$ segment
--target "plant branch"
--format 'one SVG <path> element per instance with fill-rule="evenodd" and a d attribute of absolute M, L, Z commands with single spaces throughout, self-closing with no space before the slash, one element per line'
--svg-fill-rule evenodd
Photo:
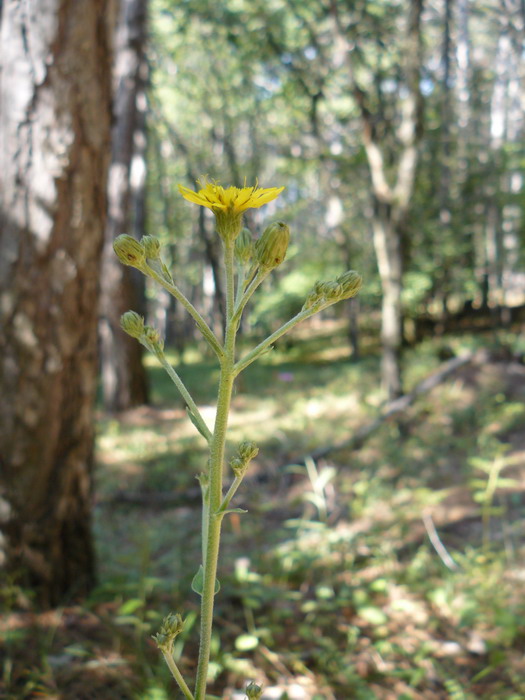
<path fill-rule="evenodd" d="M 192 694 L 176 664 L 171 653 L 166 649 L 160 646 L 160 649 L 163 655 L 167 665 L 185 697 L 188 700 L 195 700 L 194 695 Z"/>
<path fill-rule="evenodd" d="M 205 339 L 216 354 L 219 359 L 223 358 L 223 351 L 217 338 L 204 319 L 182 292 L 174 284 L 169 282 L 165 279 L 156 271 L 147 264 L 143 269 L 144 273 L 156 281 L 178 300 L 184 307 L 192 317 L 203 335 Z"/>
<path fill-rule="evenodd" d="M 239 487 L 243 480 L 243 476 L 236 476 L 230 486 L 217 512 L 219 515 L 224 513 L 224 512 L 228 507 L 232 499 Z"/>
<path fill-rule="evenodd" d="M 248 353 L 235 364 L 234 371 L 236 376 L 259 357 L 263 353 L 277 340 L 296 325 L 319 311 L 319 307 L 314 307 L 307 309 L 302 310 L 288 322 L 284 324 L 277 330 Z"/>
<path fill-rule="evenodd" d="M 196 426 L 200 433 L 209 443 L 212 438 L 212 434 L 204 421 L 200 412 L 193 399 L 178 374 L 167 360 L 162 350 L 158 346 L 155 350 L 155 354 L 158 359 L 184 399 L 188 407 L 195 422 Z"/>
<path fill-rule="evenodd" d="M 238 322 L 246 305 L 253 294 L 270 272 L 259 269 L 256 274 L 247 287 L 244 293 L 237 302 L 234 312 L 234 319 Z"/>

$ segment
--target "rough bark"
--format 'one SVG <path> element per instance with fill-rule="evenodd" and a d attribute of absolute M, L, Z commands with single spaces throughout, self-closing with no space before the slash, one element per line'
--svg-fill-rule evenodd
<path fill-rule="evenodd" d="M 21 584 L 33 587 L 41 604 L 52 605 L 67 597 L 85 594 L 94 580 L 94 555 L 90 526 L 93 437 L 93 406 L 97 377 L 96 336 L 99 267 L 106 207 L 105 192 L 110 129 L 110 74 L 113 4 L 108 0 L 42 0 L 32 3 L 7 0 L 2 4 L 0 54 L 0 271 L 0 383 L 0 513 L 2 532 L 2 564 Z"/>
<path fill-rule="evenodd" d="M 140 100 L 143 95 L 144 52 L 146 33 L 146 12 L 147 0 L 121 0 L 120 14 L 116 33 L 114 75 L 115 98 L 112 137 L 112 154 L 108 182 L 108 214 L 105 238 L 101 284 L 101 317 L 100 321 L 101 365 L 103 396 L 105 408 L 111 411 L 124 410 L 147 402 L 148 396 L 147 378 L 142 362 L 143 347 L 120 329 L 120 316 L 130 309 L 141 312 L 142 302 L 141 295 L 142 281 L 134 271 L 120 264 L 112 249 L 114 239 L 121 233 L 134 233 L 130 229 L 132 194 L 130 175 L 136 132 L 141 125 Z"/>

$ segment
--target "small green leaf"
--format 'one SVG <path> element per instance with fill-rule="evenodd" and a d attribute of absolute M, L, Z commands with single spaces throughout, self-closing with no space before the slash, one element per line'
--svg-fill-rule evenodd
<path fill-rule="evenodd" d="M 202 596 L 204 584 L 204 571 L 202 565 L 200 565 L 199 568 L 192 581 L 191 587 L 193 591 Z M 219 592 L 220 588 L 220 583 L 218 579 L 216 579 L 215 584 L 215 595 Z"/>
<path fill-rule="evenodd" d="M 248 512 L 247 510 L 240 508 L 231 508 L 233 509 L 228 509 L 223 511 L 219 510 L 216 515 L 220 515 L 222 516 L 231 513 L 236 513 L 243 514 Z"/>

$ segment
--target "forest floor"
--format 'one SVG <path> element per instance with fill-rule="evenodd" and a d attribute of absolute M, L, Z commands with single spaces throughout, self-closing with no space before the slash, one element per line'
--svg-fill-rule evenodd
<path fill-rule="evenodd" d="M 230 450 L 240 439 L 255 439 L 261 450 L 234 503 L 250 512 L 231 515 L 225 523 L 211 671 L 215 678 L 211 691 L 227 700 L 243 700 L 246 679 L 255 679 L 265 686 L 264 700 L 352 700 L 465 699 L 524 700 L 525 684 L 525 366 L 519 359 L 525 339 L 510 332 L 475 337 L 464 335 L 426 341 L 405 353 L 405 376 L 408 389 L 440 366 L 443 354 L 475 350 L 474 359 L 399 415 L 386 421 L 358 450 L 335 450 L 320 460 L 299 459 L 316 447 L 337 444 L 377 416 L 381 406 L 376 348 L 363 348 L 363 360 L 351 362 L 339 328 L 327 325 L 313 338 L 298 335 L 283 353 L 278 348 L 242 376 L 233 404 Z M 0 630 L 5 662 L 0 697 L 75 700 L 164 700 L 178 695 L 151 638 L 167 611 L 180 611 L 187 620 L 174 652 L 188 678 L 193 677 L 199 600 L 190 587 L 198 565 L 200 517 L 196 476 L 202 468 L 205 451 L 168 379 L 151 362 L 154 404 L 117 417 L 99 415 L 95 517 L 100 583 L 87 602 L 44 613 L 15 609 L 1 617 Z M 207 420 L 213 421 L 213 388 L 218 372 L 213 364 L 189 353 L 179 370 Z M 12 595 L 19 602 L 23 591 Z"/>

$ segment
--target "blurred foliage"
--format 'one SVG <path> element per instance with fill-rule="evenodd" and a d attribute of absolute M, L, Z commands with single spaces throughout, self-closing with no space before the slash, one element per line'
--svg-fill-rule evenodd
<path fill-rule="evenodd" d="M 261 451 L 235 502 L 250 513 L 232 515 L 225 525 L 212 668 L 215 695 L 240 698 L 243 680 L 254 677 L 283 697 L 364 699 L 409 698 L 520 698 L 525 694 L 523 661 L 525 618 L 523 574 L 525 495 L 523 487 L 523 442 L 525 375 L 521 364 L 489 360 L 469 365 L 409 408 L 399 421 L 387 422 L 357 451 L 340 450 L 319 461 L 297 459 L 311 448 L 339 441 L 375 416 L 379 406 L 376 353 L 359 362 L 326 361 L 326 353 L 344 352 L 344 336 L 318 328 L 318 336 L 301 336 L 291 350 L 278 349 L 250 369 L 234 400 L 230 451 L 238 440 L 259 436 Z M 191 496 L 205 451 L 167 380 L 154 365 L 150 366 L 157 407 L 138 409 L 118 419 L 102 416 L 99 428 L 95 519 L 101 583 L 83 607 L 71 605 L 49 613 L 33 613 L 26 593 L 13 586 L 3 591 L 5 611 L 1 631 L 5 659 L 1 690 L 6 698 L 60 697 L 66 700 L 89 698 L 159 699 L 173 697 L 173 684 L 149 637 L 169 610 L 183 611 L 187 625 L 174 651 L 182 668 L 196 655 L 198 598 L 188 593 L 199 556 L 199 501 Z M 172 357 L 189 388 L 197 393 L 206 420 L 213 420 L 214 367 L 190 348 L 181 361 Z M 406 354 L 407 382 L 415 384 L 439 365 L 442 341 L 433 339 Z M 514 352 L 524 339 L 506 332 L 497 336 L 448 336 L 445 343 L 456 351 L 485 346 L 495 356 L 504 343 Z M 449 569 L 431 544 L 421 519 L 429 515 L 456 568 Z M 136 500 L 120 499 L 130 493 Z"/>
<path fill-rule="evenodd" d="M 195 286 L 204 278 L 202 224 L 176 193 L 176 182 L 191 184 L 202 175 L 237 184 L 259 180 L 262 185 L 287 185 L 277 214 L 291 224 L 293 234 L 292 265 L 282 267 L 273 286 L 251 311 L 251 324 L 281 321 L 301 300 L 307 278 L 321 278 L 348 266 L 358 268 L 367 281 L 361 299 L 364 309 L 378 309 L 380 288 L 372 244 L 369 173 L 361 138 L 362 124 L 334 33 L 330 2 L 247 0 L 181 2 L 151 0 L 149 230 L 175 245 L 174 263 Z M 481 7 L 468 9 L 468 47 L 460 47 L 464 30 L 459 10 L 453 10 L 446 43 L 445 3 L 430 7 L 423 20 L 424 59 L 421 87 L 425 100 L 425 128 L 416 186 L 404 240 L 406 278 L 403 302 L 409 315 L 458 310 L 467 299 L 475 304 L 524 303 L 518 276 L 523 259 L 523 114 L 518 97 L 523 71 L 518 35 L 512 33 L 512 20 L 495 0 L 489 0 Z M 396 154 L 399 119 L 397 100 L 404 87 L 399 38 L 406 18 L 406 5 L 375 0 L 361 0 L 351 5 L 336 1 L 354 47 L 356 77 L 372 113 L 378 115 L 377 126 L 386 153 Z M 277 212 L 273 205 L 255 213 L 247 222 L 257 233 Z M 467 73 L 462 76 L 458 56 L 465 49 L 468 53 Z M 459 94 L 462 79 L 467 93 Z"/>

